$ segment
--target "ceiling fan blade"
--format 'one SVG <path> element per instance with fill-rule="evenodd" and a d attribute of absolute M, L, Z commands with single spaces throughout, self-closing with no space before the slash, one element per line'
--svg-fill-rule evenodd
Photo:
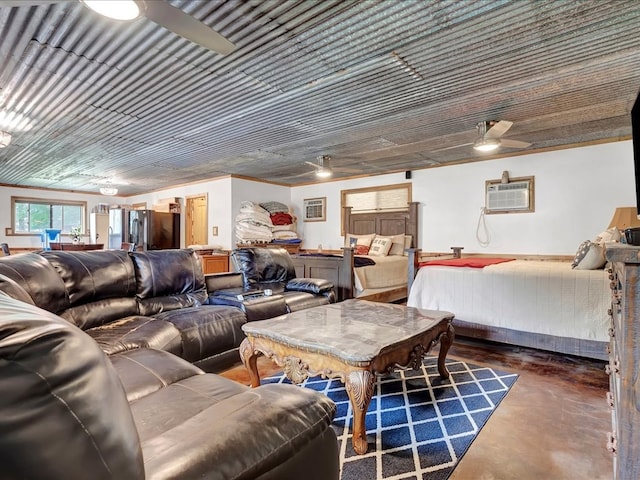
<path fill-rule="evenodd" d="M 304 162 L 304 163 L 318 170 L 322 168 L 321 166 L 315 163 L 307 161 Z"/>
<path fill-rule="evenodd" d="M 510 148 L 525 148 L 529 147 L 532 143 L 517 140 L 505 139 L 501 139 L 499 144 L 503 147 Z"/>
<path fill-rule="evenodd" d="M 460 144 L 456 145 L 442 148 L 433 150 L 430 151 L 432 152 L 437 152 L 449 150 L 467 146 L 472 145 L 473 145 L 473 142 L 469 143 Z"/>
<path fill-rule="evenodd" d="M 486 137 L 493 138 L 499 138 L 510 129 L 514 122 L 507 121 L 505 120 L 501 120 L 489 128 L 486 133 Z"/>
<path fill-rule="evenodd" d="M 217 32 L 198 20 L 179 9 L 164 1 L 151 1 L 145 3 L 146 7 L 145 16 L 156 23 L 192 42 L 200 45 L 208 49 L 224 55 L 228 54 L 235 50 L 235 45 Z"/>

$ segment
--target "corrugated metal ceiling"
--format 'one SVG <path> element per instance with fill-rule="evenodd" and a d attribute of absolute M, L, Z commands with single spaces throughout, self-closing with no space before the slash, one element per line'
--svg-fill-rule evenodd
<path fill-rule="evenodd" d="M 215 29 L 238 46 L 226 57 L 192 43 L 145 18 L 122 24 L 102 17 L 74 1 L 48 2 L 25 0 L 18 7 L 0 6 L 0 110 L 28 116 L 34 126 L 28 131 L 11 130 L 0 121 L 0 128 L 14 135 L 10 146 L 0 150 L 0 183 L 96 192 L 101 184 L 112 181 L 126 195 L 233 173 L 288 184 L 316 181 L 311 167 L 305 164 L 320 155 L 331 155 L 336 177 L 408 170 L 489 158 L 464 145 L 474 141 L 476 122 L 501 118 L 515 122 L 504 137 L 533 143 L 525 151 L 628 137 L 631 133 L 629 111 L 640 84 L 640 4 L 635 0 L 396 1 L 292 0 L 173 1 L 169 2 Z M 502 148 L 500 154 L 522 151 Z"/>

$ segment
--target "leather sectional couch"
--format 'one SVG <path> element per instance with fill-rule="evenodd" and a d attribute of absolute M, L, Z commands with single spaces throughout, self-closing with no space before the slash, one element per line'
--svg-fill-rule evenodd
<path fill-rule="evenodd" d="M 208 305 L 208 294 L 197 256 L 190 250 L 131 252 L 116 251 L 32 253 L 3 258 L 0 262 L 0 392 L 0 459 L 2 478 L 187 479 L 338 479 L 338 454 L 335 434 L 330 425 L 336 406 L 322 394 L 290 385 L 262 385 L 254 390 L 201 369 L 196 365 L 215 366 L 243 340 L 240 327 L 247 319 L 242 310 L 229 305 Z"/>
<path fill-rule="evenodd" d="M 240 327 L 248 320 L 241 304 L 230 302 L 215 305 L 209 298 L 208 283 L 224 290 L 235 285 L 233 275 L 211 275 L 205 280 L 198 255 L 190 249 L 137 252 L 115 250 L 93 251 L 48 251 L 3 257 L 0 261 L 0 274 L 11 278 L 24 288 L 37 306 L 62 317 L 86 332 L 109 355 L 141 347 L 160 349 L 177 355 L 207 371 L 219 371 L 239 361 L 238 347 L 245 336 Z M 297 279 L 300 291 L 296 292 L 296 302 L 290 306 L 294 310 L 333 302 L 335 298 L 330 284 L 323 280 Z M 259 315 L 252 315 L 251 320 L 268 318 L 288 312 L 272 302 L 262 304 Z M 287 258 L 273 259 L 287 262 Z M 277 270 L 281 268 L 275 265 L 271 269 Z"/>

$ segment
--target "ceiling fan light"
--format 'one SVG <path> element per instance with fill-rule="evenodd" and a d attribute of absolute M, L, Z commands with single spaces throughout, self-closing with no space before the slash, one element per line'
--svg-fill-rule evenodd
<path fill-rule="evenodd" d="M 496 150 L 500 145 L 499 139 L 487 138 L 480 138 L 474 142 L 473 148 L 481 152 L 490 152 Z"/>
<path fill-rule="evenodd" d="M 139 1 L 129 0 L 79 0 L 85 5 L 96 12 L 106 17 L 118 20 L 132 20 L 137 18 L 143 14 L 141 6 L 145 5 Z"/>
<path fill-rule="evenodd" d="M 10 143 L 12 138 L 10 133 L 4 131 L 0 131 L 0 148 L 4 148 L 8 146 Z"/>
<path fill-rule="evenodd" d="M 323 169 L 318 169 L 316 173 L 316 176 L 320 178 L 327 178 L 332 176 L 332 171 L 328 169 L 322 168 Z"/>
<path fill-rule="evenodd" d="M 103 195 L 108 196 L 112 196 L 117 195 L 118 191 L 118 189 L 114 187 L 101 187 L 100 189 L 100 193 Z"/>

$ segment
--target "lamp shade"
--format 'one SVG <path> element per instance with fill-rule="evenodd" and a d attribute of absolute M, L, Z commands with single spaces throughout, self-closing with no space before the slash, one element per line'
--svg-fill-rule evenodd
<path fill-rule="evenodd" d="M 638 219 L 637 211 L 637 207 L 617 207 L 612 218 L 608 228 L 616 227 L 620 230 L 623 231 L 628 228 L 640 227 L 640 219 Z"/>

